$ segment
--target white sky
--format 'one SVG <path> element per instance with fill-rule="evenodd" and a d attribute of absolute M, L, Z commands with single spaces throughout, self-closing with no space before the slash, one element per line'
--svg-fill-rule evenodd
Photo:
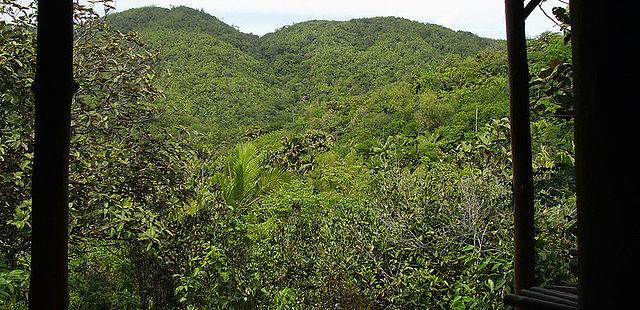
<path fill-rule="evenodd" d="M 347 20 L 353 18 L 383 16 L 398 16 L 422 22 L 438 24 L 452 29 L 469 31 L 481 36 L 505 39 L 504 0 L 115 0 L 117 11 L 131 8 L 151 5 L 165 7 L 184 5 L 198 9 L 202 9 L 229 24 L 237 26 L 243 32 L 261 35 L 275 30 L 283 26 L 312 19 Z M 527 21 L 527 35 L 532 37 L 548 30 L 557 30 L 538 8 Z M 557 0 L 547 0 L 543 5 L 550 15 L 552 6 L 565 6 Z"/>

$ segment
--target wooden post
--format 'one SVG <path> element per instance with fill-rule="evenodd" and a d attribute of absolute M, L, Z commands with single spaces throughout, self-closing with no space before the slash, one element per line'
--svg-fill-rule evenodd
<path fill-rule="evenodd" d="M 574 69 L 576 174 L 579 239 L 579 296 L 582 309 L 616 309 L 637 308 L 638 304 L 632 300 L 637 293 L 640 268 L 640 161 L 636 147 L 640 139 L 640 103 L 638 96 L 639 49 L 635 41 L 638 36 L 636 1 L 598 1 L 570 0 L 572 28 L 573 65 Z"/>
<path fill-rule="evenodd" d="M 534 200 L 531 143 L 530 128 L 529 93 L 529 74 L 527 56 L 525 30 L 525 21 L 526 17 L 523 0 L 505 0 L 509 76 L 511 139 L 512 137 L 513 195 L 514 221 L 515 263 L 514 267 L 515 277 L 515 292 L 535 286 Z"/>
<path fill-rule="evenodd" d="M 32 191 L 32 221 L 31 270 L 29 300 L 29 309 L 66 309 L 68 305 L 68 267 L 67 263 L 68 241 L 68 179 L 70 131 L 70 112 L 73 89 L 72 64 L 73 54 L 73 0 L 38 0 L 37 57 L 36 76 L 34 84 L 35 100 L 35 137 Z"/>

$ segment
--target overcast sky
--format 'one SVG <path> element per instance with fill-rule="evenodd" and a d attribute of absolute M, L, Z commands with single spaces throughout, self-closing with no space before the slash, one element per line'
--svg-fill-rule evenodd
<path fill-rule="evenodd" d="M 116 0 L 116 7 L 119 12 L 131 8 L 151 5 L 165 7 L 184 5 L 205 11 L 219 18 L 228 24 L 237 26 L 243 32 L 261 35 L 275 30 L 283 26 L 312 19 L 347 20 L 354 18 L 381 16 L 392 16 L 403 17 L 417 21 L 438 24 L 452 29 L 469 31 L 481 36 L 505 39 L 504 0 Z M 539 9 L 527 21 L 527 35 L 532 37 L 548 30 L 557 30 Z M 563 5 L 555 0 L 549 0 L 543 5 L 550 14 L 552 6 Z"/>

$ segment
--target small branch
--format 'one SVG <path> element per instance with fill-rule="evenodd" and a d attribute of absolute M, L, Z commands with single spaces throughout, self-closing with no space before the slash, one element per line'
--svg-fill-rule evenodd
<path fill-rule="evenodd" d="M 566 31 L 570 30 L 566 27 L 566 26 L 560 23 L 554 18 L 549 15 L 542 6 L 541 4 L 538 6 L 545 16 L 550 20 L 557 26 L 563 30 Z"/>
<path fill-rule="evenodd" d="M 532 0 L 525 6 L 524 11 L 524 17 L 525 19 L 532 13 L 536 6 L 542 7 L 541 6 L 542 0 Z"/>

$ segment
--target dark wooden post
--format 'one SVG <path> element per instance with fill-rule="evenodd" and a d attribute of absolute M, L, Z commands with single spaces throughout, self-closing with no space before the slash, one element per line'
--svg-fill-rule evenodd
<path fill-rule="evenodd" d="M 35 97 L 35 138 L 32 192 L 32 223 L 31 270 L 29 304 L 30 309 L 66 309 L 68 305 L 68 267 L 67 263 L 68 241 L 68 170 L 70 134 L 70 110 L 73 91 L 72 68 L 73 24 L 73 0 L 39 0 L 38 4 L 37 63 L 34 87 Z"/>
<path fill-rule="evenodd" d="M 640 141 L 640 101 L 638 97 L 639 63 L 637 8 L 635 1 L 598 1 L 570 0 L 571 9 L 574 75 L 576 172 L 579 239 L 579 293 L 582 309 L 620 309 L 639 308 L 636 300 L 640 268 L 640 158 L 636 147 Z"/>
<path fill-rule="evenodd" d="M 534 207 L 534 194 L 533 187 L 529 100 L 529 77 L 525 31 L 525 23 L 526 15 L 523 0 L 505 0 L 509 76 L 511 136 L 512 140 L 513 192 L 515 254 L 515 292 L 535 286 Z"/>

